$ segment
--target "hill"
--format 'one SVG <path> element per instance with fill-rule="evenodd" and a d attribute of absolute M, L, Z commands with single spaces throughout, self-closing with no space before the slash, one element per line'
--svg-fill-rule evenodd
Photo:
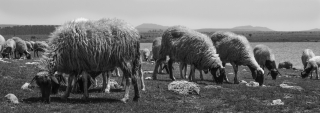
<path fill-rule="evenodd" d="M 239 31 L 237 30 L 242 31 L 275 31 L 266 27 L 264 27 L 254 26 L 256 27 L 249 25 L 245 26 L 240 26 L 232 28 L 232 31 Z"/>
<path fill-rule="evenodd" d="M 150 30 L 155 30 L 156 29 L 157 30 L 162 29 L 160 30 L 164 30 L 168 28 L 168 26 L 164 26 L 156 24 L 149 23 L 146 23 L 142 24 L 136 27 L 136 29 L 140 32 L 148 32 Z"/>
<path fill-rule="evenodd" d="M 0 28 L 4 27 L 8 27 L 17 26 L 19 25 L 13 24 L 0 24 Z"/>
<path fill-rule="evenodd" d="M 306 30 L 309 31 L 320 31 L 320 29 L 319 28 L 315 28 L 315 29 Z"/>

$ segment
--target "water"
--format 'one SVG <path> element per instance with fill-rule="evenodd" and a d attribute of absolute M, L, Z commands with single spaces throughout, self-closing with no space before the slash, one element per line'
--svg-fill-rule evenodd
<path fill-rule="evenodd" d="M 307 48 L 313 50 L 316 56 L 320 56 L 320 42 L 252 42 L 251 45 L 253 49 L 257 44 L 263 44 L 268 46 L 272 49 L 274 54 L 275 54 L 276 63 L 278 64 L 279 62 L 290 61 L 293 65 L 293 67 L 300 69 L 304 68 L 303 67 L 301 59 L 302 51 Z M 148 48 L 150 51 L 152 47 L 152 43 L 141 43 L 141 49 L 146 48 Z"/>

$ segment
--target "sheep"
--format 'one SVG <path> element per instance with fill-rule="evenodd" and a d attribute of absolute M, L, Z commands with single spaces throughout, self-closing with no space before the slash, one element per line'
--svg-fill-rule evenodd
<path fill-rule="evenodd" d="M 142 59 L 142 61 L 149 61 L 149 59 L 148 59 L 150 55 L 150 50 L 146 48 L 142 49 L 141 48 L 140 52 Z"/>
<path fill-rule="evenodd" d="M 218 32 L 214 33 L 210 36 L 212 41 L 217 49 L 217 55 L 218 53 L 223 63 L 223 67 L 225 64 L 229 62 L 233 67 L 235 76 L 234 77 L 234 82 L 235 84 L 239 84 L 238 77 L 238 73 L 237 75 L 239 65 L 244 65 L 248 66 L 252 73 L 253 79 L 254 79 L 258 82 L 259 82 L 260 87 L 263 83 L 264 79 L 264 73 L 263 69 L 259 66 L 254 57 L 252 48 L 251 47 L 248 40 L 244 36 L 235 34 L 231 32 Z M 228 83 L 229 81 L 227 77 L 226 76 L 225 79 Z M 258 76 L 256 76 L 256 71 L 258 74 Z"/>
<path fill-rule="evenodd" d="M 279 63 L 278 66 L 279 69 L 283 68 L 288 69 L 292 69 L 293 65 L 291 62 L 287 61 L 281 63 Z"/>
<path fill-rule="evenodd" d="M 5 38 L 1 35 L 0 36 L 0 51 L 1 53 L 3 49 L 2 45 L 3 47 L 6 42 Z"/>
<path fill-rule="evenodd" d="M 36 41 L 33 45 L 34 54 L 34 58 L 35 56 L 39 57 L 39 56 L 38 52 L 41 51 L 41 52 L 45 52 L 49 47 L 47 43 L 43 41 Z"/>
<path fill-rule="evenodd" d="M 316 75 L 316 79 L 319 79 L 318 69 L 320 64 L 320 56 L 315 56 L 311 58 L 307 61 L 307 63 L 306 67 L 301 73 L 301 77 L 303 78 L 307 77 L 311 72 L 312 75 L 312 71 L 314 71 L 315 69 Z M 311 76 L 310 78 L 312 78 Z"/>
<path fill-rule="evenodd" d="M 2 56 L 5 58 L 9 58 L 9 59 L 13 57 L 12 54 L 13 56 L 16 46 L 16 42 L 12 39 L 8 39 L 4 45 L 3 46 Z"/>
<path fill-rule="evenodd" d="M 279 71 L 277 70 L 275 60 L 275 56 L 272 51 L 268 46 L 262 44 L 256 45 L 253 50 L 254 56 L 257 62 L 264 71 L 264 67 L 265 67 L 270 71 L 272 79 L 275 80 L 279 72 L 280 76 L 281 75 Z"/>
<path fill-rule="evenodd" d="M 216 54 L 216 50 L 213 44 L 210 40 L 210 38 L 205 35 L 198 32 L 190 29 L 183 26 L 172 26 L 174 27 L 169 27 L 163 34 L 161 43 L 160 56 L 157 60 L 155 66 L 153 75 L 153 79 L 156 80 L 157 76 L 158 68 L 161 62 L 165 60 L 168 55 L 170 59 L 168 62 L 168 65 L 170 78 L 171 78 L 174 82 L 175 78 L 172 73 L 172 65 L 174 61 L 179 62 L 181 62 L 195 66 L 195 68 L 200 69 L 210 69 L 213 76 L 213 77 L 217 77 L 216 72 L 224 68 L 218 54 Z M 190 72 L 189 80 L 194 82 L 194 67 Z M 219 77 L 219 78 L 223 78 L 223 74 L 222 73 Z M 217 80 L 219 79 L 214 79 Z"/>
<path fill-rule="evenodd" d="M 67 74 L 69 75 L 67 89 L 62 98 L 65 99 L 69 97 L 72 86 L 72 82 L 80 73 L 83 77 L 84 91 L 83 99 L 87 99 L 89 97 L 87 87 L 87 77 L 91 73 L 106 73 L 113 70 L 118 67 L 122 70 L 126 80 L 125 94 L 121 101 L 126 103 L 129 98 L 129 93 L 131 82 L 134 86 L 135 94 L 133 100 L 137 101 L 140 97 L 136 78 L 141 64 L 140 57 L 140 46 L 139 39 L 140 37 L 138 31 L 134 27 L 119 19 L 101 19 L 96 21 L 74 22 L 67 22 L 59 27 L 50 35 L 49 42 L 49 49 L 45 52 L 48 57 L 45 61 L 48 62 L 53 62 L 54 66 L 46 66 L 46 63 L 41 65 L 48 68 L 50 75 L 56 71 Z"/>
<path fill-rule="evenodd" d="M 15 57 L 20 59 L 24 53 L 27 59 L 31 59 L 31 54 L 27 51 L 28 49 L 26 44 L 25 41 L 18 37 L 12 37 L 12 38 L 16 43 L 15 54 L 17 52 L 19 55 L 19 57 Z"/>
<path fill-rule="evenodd" d="M 315 56 L 315 55 L 311 49 L 305 49 L 303 52 L 301 57 L 302 63 L 304 67 L 303 69 L 305 69 L 307 65 L 307 61 L 313 57 Z"/>
<path fill-rule="evenodd" d="M 158 37 L 154 39 L 152 45 L 152 59 L 155 61 L 157 61 L 160 57 L 159 53 L 161 48 L 161 45 L 162 37 Z M 159 73 L 163 73 L 163 68 L 167 70 L 167 73 L 169 73 L 168 70 L 167 62 L 168 60 L 161 62 L 158 70 Z"/>
<path fill-rule="evenodd" d="M 31 43 L 29 41 L 25 41 L 26 44 L 28 49 L 29 50 L 33 51 L 33 47 Z"/>

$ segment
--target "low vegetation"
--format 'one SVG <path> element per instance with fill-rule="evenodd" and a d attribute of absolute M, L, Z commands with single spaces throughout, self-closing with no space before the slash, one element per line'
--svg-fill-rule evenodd
<path fill-rule="evenodd" d="M 132 101 L 133 96 L 131 96 L 129 102 L 125 104 L 120 101 L 124 93 L 122 90 L 111 90 L 111 94 L 99 93 L 99 87 L 90 90 L 90 98 L 86 101 L 81 99 L 82 94 L 71 94 L 69 100 L 65 101 L 60 98 L 64 92 L 52 96 L 52 100 L 51 104 L 41 103 L 39 90 L 29 91 L 21 90 L 21 86 L 26 82 L 29 82 L 38 71 L 35 65 L 25 63 L 30 62 L 35 62 L 39 59 L 25 60 L 16 60 L 2 59 L 11 63 L 0 62 L 0 107 L 0 111 L 5 113 L 10 112 L 94 112 L 180 112 L 298 112 L 320 112 L 320 91 L 319 80 L 302 79 L 299 75 L 302 70 L 291 70 L 279 69 L 283 76 L 279 77 L 274 82 L 269 75 L 266 78 L 265 87 L 249 87 L 243 84 L 225 84 L 219 85 L 223 88 L 203 88 L 208 85 L 217 85 L 212 80 L 212 76 L 208 74 L 204 75 L 205 81 L 196 81 L 201 86 L 200 95 L 180 95 L 168 90 L 168 85 L 171 81 L 168 74 L 158 74 L 158 80 L 145 80 L 146 91 L 141 94 L 141 99 L 137 102 Z M 239 72 L 239 80 L 253 81 L 250 70 L 246 67 L 240 65 Z M 9 93 L 14 93 L 18 98 L 21 104 L 14 104 L 7 102 L 4 96 Z M 301 86 L 304 90 L 300 90 L 285 89 L 278 86 L 284 82 L 291 85 Z M 155 64 L 143 63 L 143 69 L 146 71 L 152 71 Z M 179 69 L 177 64 L 174 64 L 174 74 L 179 81 Z M 271 105 L 272 101 L 280 98 L 284 105 Z M 227 66 L 228 77 L 231 79 L 233 74 L 232 67 Z M 199 74 L 196 70 L 196 78 L 199 80 Z M 151 77 L 153 74 L 145 74 L 145 77 Z M 102 79 L 98 78 L 98 83 L 101 84 Z M 133 94 L 133 87 L 131 87 L 130 93 Z M 121 78 L 113 78 L 120 82 Z"/>

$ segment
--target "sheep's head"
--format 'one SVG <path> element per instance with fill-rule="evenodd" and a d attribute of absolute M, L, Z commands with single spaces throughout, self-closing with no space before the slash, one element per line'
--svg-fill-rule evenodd
<path fill-rule="evenodd" d="M 225 68 L 223 67 L 216 67 L 218 68 L 214 68 L 210 69 L 210 71 L 214 79 L 217 84 L 222 84 L 223 80 L 223 79 L 226 75 L 225 72 Z"/>
<path fill-rule="evenodd" d="M 257 75 L 255 79 L 255 81 L 259 83 L 259 86 L 262 86 L 264 81 L 264 70 L 263 69 L 259 67 L 258 69 L 257 67 Z"/>
<path fill-rule="evenodd" d="M 312 69 L 312 67 L 307 67 L 304 69 L 305 70 L 301 72 L 301 77 L 304 78 L 308 77 Z"/>
<path fill-rule="evenodd" d="M 275 80 L 279 72 L 277 72 L 279 71 L 275 69 L 271 69 L 271 71 L 270 71 L 272 79 Z"/>
<path fill-rule="evenodd" d="M 65 83 L 65 80 L 62 75 L 51 75 L 47 72 L 45 71 L 44 71 L 37 73 L 37 74 L 34 78 L 34 79 L 39 87 L 41 92 L 43 101 L 50 103 L 50 95 L 53 94 L 57 94 L 61 84 L 62 84 L 63 80 Z"/>
<path fill-rule="evenodd" d="M 27 59 L 31 59 L 31 54 L 29 53 L 27 53 L 26 56 Z"/>

